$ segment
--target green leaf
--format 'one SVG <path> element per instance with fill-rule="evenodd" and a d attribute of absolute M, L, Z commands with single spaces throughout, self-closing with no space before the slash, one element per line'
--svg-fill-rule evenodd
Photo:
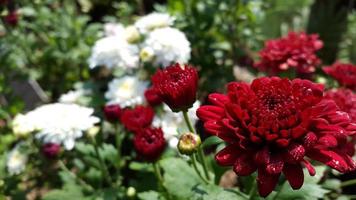
<path fill-rule="evenodd" d="M 59 200 L 68 199 L 66 200 L 74 199 L 89 200 L 89 198 L 87 198 L 84 196 L 80 187 L 76 185 L 72 184 L 68 184 L 64 186 L 63 189 L 59 190 L 55 190 L 51 191 L 44 196 L 43 199 L 44 200 Z"/>
<path fill-rule="evenodd" d="M 311 183 L 304 183 L 304 185 L 298 190 L 293 190 L 289 185 L 289 183 L 285 182 L 281 188 L 281 191 L 276 193 L 278 199 L 298 200 L 317 200 L 323 198 L 325 194 L 326 194 L 330 191 L 325 189 L 324 189 L 319 185 Z"/>
<path fill-rule="evenodd" d="M 208 148 L 208 147 L 220 144 L 224 142 L 223 140 L 216 136 L 211 136 L 207 138 L 203 143 L 203 148 Z"/>
<path fill-rule="evenodd" d="M 192 196 L 192 192 L 194 188 L 198 185 L 203 183 L 199 177 L 193 169 L 193 168 L 188 165 L 187 162 L 181 159 L 173 158 L 168 158 L 161 161 L 161 165 L 164 170 L 164 183 L 163 183 L 167 190 L 169 194 L 173 195 L 177 199 L 188 199 Z"/>

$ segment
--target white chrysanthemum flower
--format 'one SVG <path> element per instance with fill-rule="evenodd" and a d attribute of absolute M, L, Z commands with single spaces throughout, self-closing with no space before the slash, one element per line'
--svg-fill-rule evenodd
<path fill-rule="evenodd" d="M 177 147 L 179 134 L 189 131 L 187 127 L 182 114 L 173 112 L 171 110 L 168 106 L 164 104 L 163 111 L 164 109 L 164 113 L 159 117 L 156 116 L 153 121 L 153 126 L 156 127 L 161 127 L 164 133 L 164 135 L 169 144 L 170 147 L 175 148 Z M 201 102 L 197 101 L 193 104 L 193 107 L 188 110 L 188 116 L 191 121 L 192 124 L 195 124 L 198 119 L 196 115 L 196 111 L 199 107 Z"/>
<path fill-rule="evenodd" d="M 143 104 L 145 98 L 144 97 L 144 93 L 148 85 L 148 82 L 139 80 L 137 77 L 133 76 L 123 76 L 125 77 L 118 78 L 111 81 L 108 86 L 108 90 L 105 94 L 105 98 L 108 99 L 108 104 L 119 104 L 122 108 L 136 105 Z"/>
<path fill-rule="evenodd" d="M 61 95 L 58 101 L 61 103 L 74 104 L 79 104 L 80 100 L 83 96 L 89 95 L 91 94 L 91 90 L 85 89 L 79 88 L 81 89 L 71 90 L 66 93 Z"/>
<path fill-rule="evenodd" d="M 107 23 L 105 24 L 104 25 L 104 34 L 107 36 L 121 36 L 124 32 L 125 29 L 123 25 L 119 23 Z"/>
<path fill-rule="evenodd" d="M 92 49 L 92 53 L 89 59 L 89 65 L 91 69 L 97 66 L 105 66 L 109 68 L 119 67 L 124 69 L 137 68 L 139 60 L 139 49 L 137 45 L 129 44 L 123 36 L 108 36 L 97 41 Z"/>
<path fill-rule="evenodd" d="M 168 65 L 173 62 L 186 63 L 190 58 L 191 49 L 190 44 L 186 37 L 184 33 L 174 28 L 167 27 L 167 28 L 156 29 L 150 33 L 144 43 L 144 48 L 148 47 L 152 49 L 154 54 L 154 65 L 160 65 L 164 67 Z"/>
<path fill-rule="evenodd" d="M 39 132 L 36 134 L 36 138 L 43 140 L 44 143 L 50 143 L 63 144 L 66 149 L 70 150 L 74 147 L 76 139 L 82 137 L 84 131 L 86 131 L 95 125 L 94 124 L 99 122 L 99 118 L 92 116 L 94 109 L 85 107 L 74 104 L 67 104 L 55 103 L 41 106 L 32 111 L 28 112 L 25 116 L 31 120 L 32 126 Z"/>
<path fill-rule="evenodd" d="M 155 30 L 153 29 L 168 27 L 172 25 L 175 19 L 171 16 L 169 14 L 163 13 L 159 13 L 155 12 L 150 14 L 149 14 L 140 18 L 140 19 L 136 21 L 135 25 L 139 30 L 141 33 L 145 34 L 149 32 Z"/>
<path fill-rule="evenodd" d="M 35 124 L 33 123 L 34 119 L 29 118 L 27 115 L 19 114 L 17 115 L 16 115 L 12 122 L 12 128 L 13 132 L 16 137 L 25 137 L 29 135 L 32 132 L 36 130 Z"/>
<path fill-rule="evenodd" d="M 7 168 L 8 171 L 10 175 L 17 175 L 24 171 L 25 169 L 28 158 L 27 155 L 22 153 L 19 149 L 18 144 L 13 150 L 12 149 L 8 155 L 6 164 Z"/>

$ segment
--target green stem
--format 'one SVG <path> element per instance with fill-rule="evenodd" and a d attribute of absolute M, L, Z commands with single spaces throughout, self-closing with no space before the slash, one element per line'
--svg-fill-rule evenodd
<path fill-rule="evenodd" d="M 158 164 L 159 163 L 154 162 L 153 165 L 154 172 L 156 177 L 157 178 L 159 183 L 159 186 L 163 191 L 164 187 L 163 182 L 163 178 L 161 173 L 160 168 Z"/>
<path fill-rule="evenodd" d="M 207 184 L 209 183 L 201 174 L 197 166 L 196 157 L 195 159 L 195 154 L 193 154 L 190 156 L 193 166 L 193 167 L 196 172 L 201 179 Z"/>
<path fill-rule="evenodd" d="M 257 184 L 258 183 L 254 182 L 251 189 L 250 188 L 249 195 L 249 199 L 252 200 L 256 193 L 257 188 Z"/>
<path fill-rule="evenodd" d="M 342 182 L 340 186 L 343 187 L 352 186 L 350 185 L 355 185 L 356 183 L 356 179 L 351 179 L 353 180 L 350 180 Z"/>
<path fill-rule="evenodd" d="M 121 180 L 121 169 L 122 157 L 121 152 L 122 146 L 122 142 L 125 136 L 123 132 L 122 134 L 122 129 L 121 129 L 119 124 L 116 124 L 115 127 L 115 132 L 116 146 L 118 154 L 118 162 L 116 167 L 117 171 L 117 175 L 118 179 L 117 178 L 117 183 L 120 184 Z"/>
<path fill-rule="evenodd" d="M 83 180 L 76 175 L 76 174 L 69 170 L 63 162 L 64 161 L 60 160 L 58 162 L 61 169 L 69 174 L 70 174 L 70 176 L 81 184 L 86 190 L 90 191 L 94 191 L 94 188 L 88 184 Z"/>
<path fill-rule="evenodd" d="M 108 184 L 111 185 L 112 183 L 111 176 L 110 178 L 108 170 L 101 156 L 100 155 L 98 146 L 96 142 L 95 137 L 91 137 L 92 141 L 94 147 L 95 153 L 99 161 L 100 167 L 100 171 L 101 169 L 103 179 L 105 179 Z"/>
<path fill-rule="evenodd" d="M 197 152 L 199 159 L 202 164 L 204 172 L 205 175 L 207 180 L 210 181 L 210 178 L 208 170 L 207 164 L 202 147 L 201 145 L 199 148 L 198 146 L 198 152 Z M 183 112 L 183 116 L 187 126 L 190 132 L 196 134 L 196 133 L 192 125 L 188 116 L 188 112 L 186 111 L 181 111 Z"/>

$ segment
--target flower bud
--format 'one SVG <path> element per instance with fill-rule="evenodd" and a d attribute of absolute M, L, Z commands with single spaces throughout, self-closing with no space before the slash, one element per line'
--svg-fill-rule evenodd
<path fill-rule="evenodd" d="M 88 136 L 93 138 L 99 133 L 100 129 L 100 127 L 98 126 L 95 126 L 91 127 L 89 130 L 88 128 L 87 134 Z"/>
<path fill-rule="evenodd" d="M 41 150 L 44 156 L 49 159 L 53 159 L 57 157 L 61 150 L 61 146 L 58 144 L 52 143 L 48 143 L 43 145 Z"/>
<path fill-rule="evenodd" d="M 138 30 L 135 26 L 127 26 L 129 27 L 125 28 L 124 33 L 124 37 L 125 37 L 127 42 L 130 43 L 135 43 L 139 41 L 141 36 L 140 35 L 139 31 Z"/>
<path fill-rule="evenodd" d="M 121 116 L 122 110 L 120 106 L 115 104 L 111 104 L 113 105 L 105 105 L 105 108 L 104 106 L 103 110 L 106 120 L 109 120 L 107 121 L 114 123 L 112 122 L 117 122 L 119 121 Z"/>
<path fill-rule="evenodd" d="M 199 135 L 192 133 L 189 132 L 184 134 L 180 137 L 178 144 L 178 149 L 180 153 L 186 155 L 190 155 L 197 151 L 199 146 L 201 145 L 201 140 Z"/>
<path fill-rule="evenodd" d="M 154 52 L 152 48 L 148 47 L 144 47 L 140 52 L 140 59 L 144 62 L 148 62 L 152 60 L 154 56 Z"/>
<path fill-rule="evenodd" d="M 129 187 L 126 192 L 127 197 L 130 199 L 134 199 L 136 195 L 136 189 L 133 187 Z"/>

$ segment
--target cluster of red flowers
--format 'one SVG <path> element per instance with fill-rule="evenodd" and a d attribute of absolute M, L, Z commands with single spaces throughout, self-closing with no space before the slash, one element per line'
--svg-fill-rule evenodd
<path fill-rule="evenodd" d="M 354 90 L 356 90 L 356 65 L 351 64 L 347 64 L 336 62 L 331 66 L 323 67 L 323 71 L 327 74 L 331 76 L 336 80 L 337 80 L 340 85 L 351 89 Z"/>
<path fill-rule="evenodd" d="M 198 77 L 196 69 L 192 67 L 176 65 L 169 66 L 163 70 L 158 70 L 152 78 L 153 86 L 145 91 L 145 96 L 147 101 L 151 106 L 155 106 L 165 102 L 173 111 L 185 111 L 192 106 L 196 99 L 196 94 Z M 153 161 L 159 158 L 159 157 L 165 148 L 166 144 L 161 128 L 152 128 L 151 126 L 154 116 L 154 111 L 151 107 L 141 106 L 137 106 L 133 109 L 129 108 L 121 109 L 119 105 L 106 105 L 103 110 L 106 119 L 111 122 L 121 122 L 125 128 L 135 134 L 134 141 L 134 145 L 135 149 L 140 156 L 149 161 Z"/>
<path fill-rule="evenodd" d="M 348 136 L 356 134 L 356 124 L 352 123 L 347 113 L 340 111 L 334 102 L 323 97 L 323 86 L 306 80 L 297 79 L 291 80 L 274 77 L 270 78 L 262 77 L 254 80 L 251 84 L 232 82 L 227 86 L 227 95 L 217 93 L 209 95 L 209 99 L 212 104 L 200 107 L 197 112 L 198 117 L 204 122 L 204 126 L 207 131 L 219 137 L 227 142 L 227 147 L 218 153 L 215 158 L 219 164 L 226 166 L 233 166 L 234 171 L 240 176 L 246 176 L 258 170 L 257 181 L 260 195 L 264 197 L 273 191 L 278 181 L 279 175 L 283 173 L 293 189 L 298 189 L 302 186 L 304 179 L 302 167 L 306 167 L 310 175 L 315 175 L 315 170 L 308 159 L 319 161 L 341 172 L 347 172 L 356 168 L 356 163 L 352 160 L 349 148 Z"/>
<path fill-rule="evenodd" d="M 268 40 L 265 45 L 265 48 L 259 52 L 261 60 L 254 66 L 261 70 L 274 75 L 283 71 L 289 70 L 291 68 L 295 69 L 298 74 L 309 74 L 315 71 L 316 66 L 320 64 L 320 60 L 317 56 L 315 52 L 322 48 L 323 42 L 318 39 L 318 35 L 314 34 L 308 35 L 305 33 L 299 33 L 291 32 L 285 37 L 273 40 Z"/>

